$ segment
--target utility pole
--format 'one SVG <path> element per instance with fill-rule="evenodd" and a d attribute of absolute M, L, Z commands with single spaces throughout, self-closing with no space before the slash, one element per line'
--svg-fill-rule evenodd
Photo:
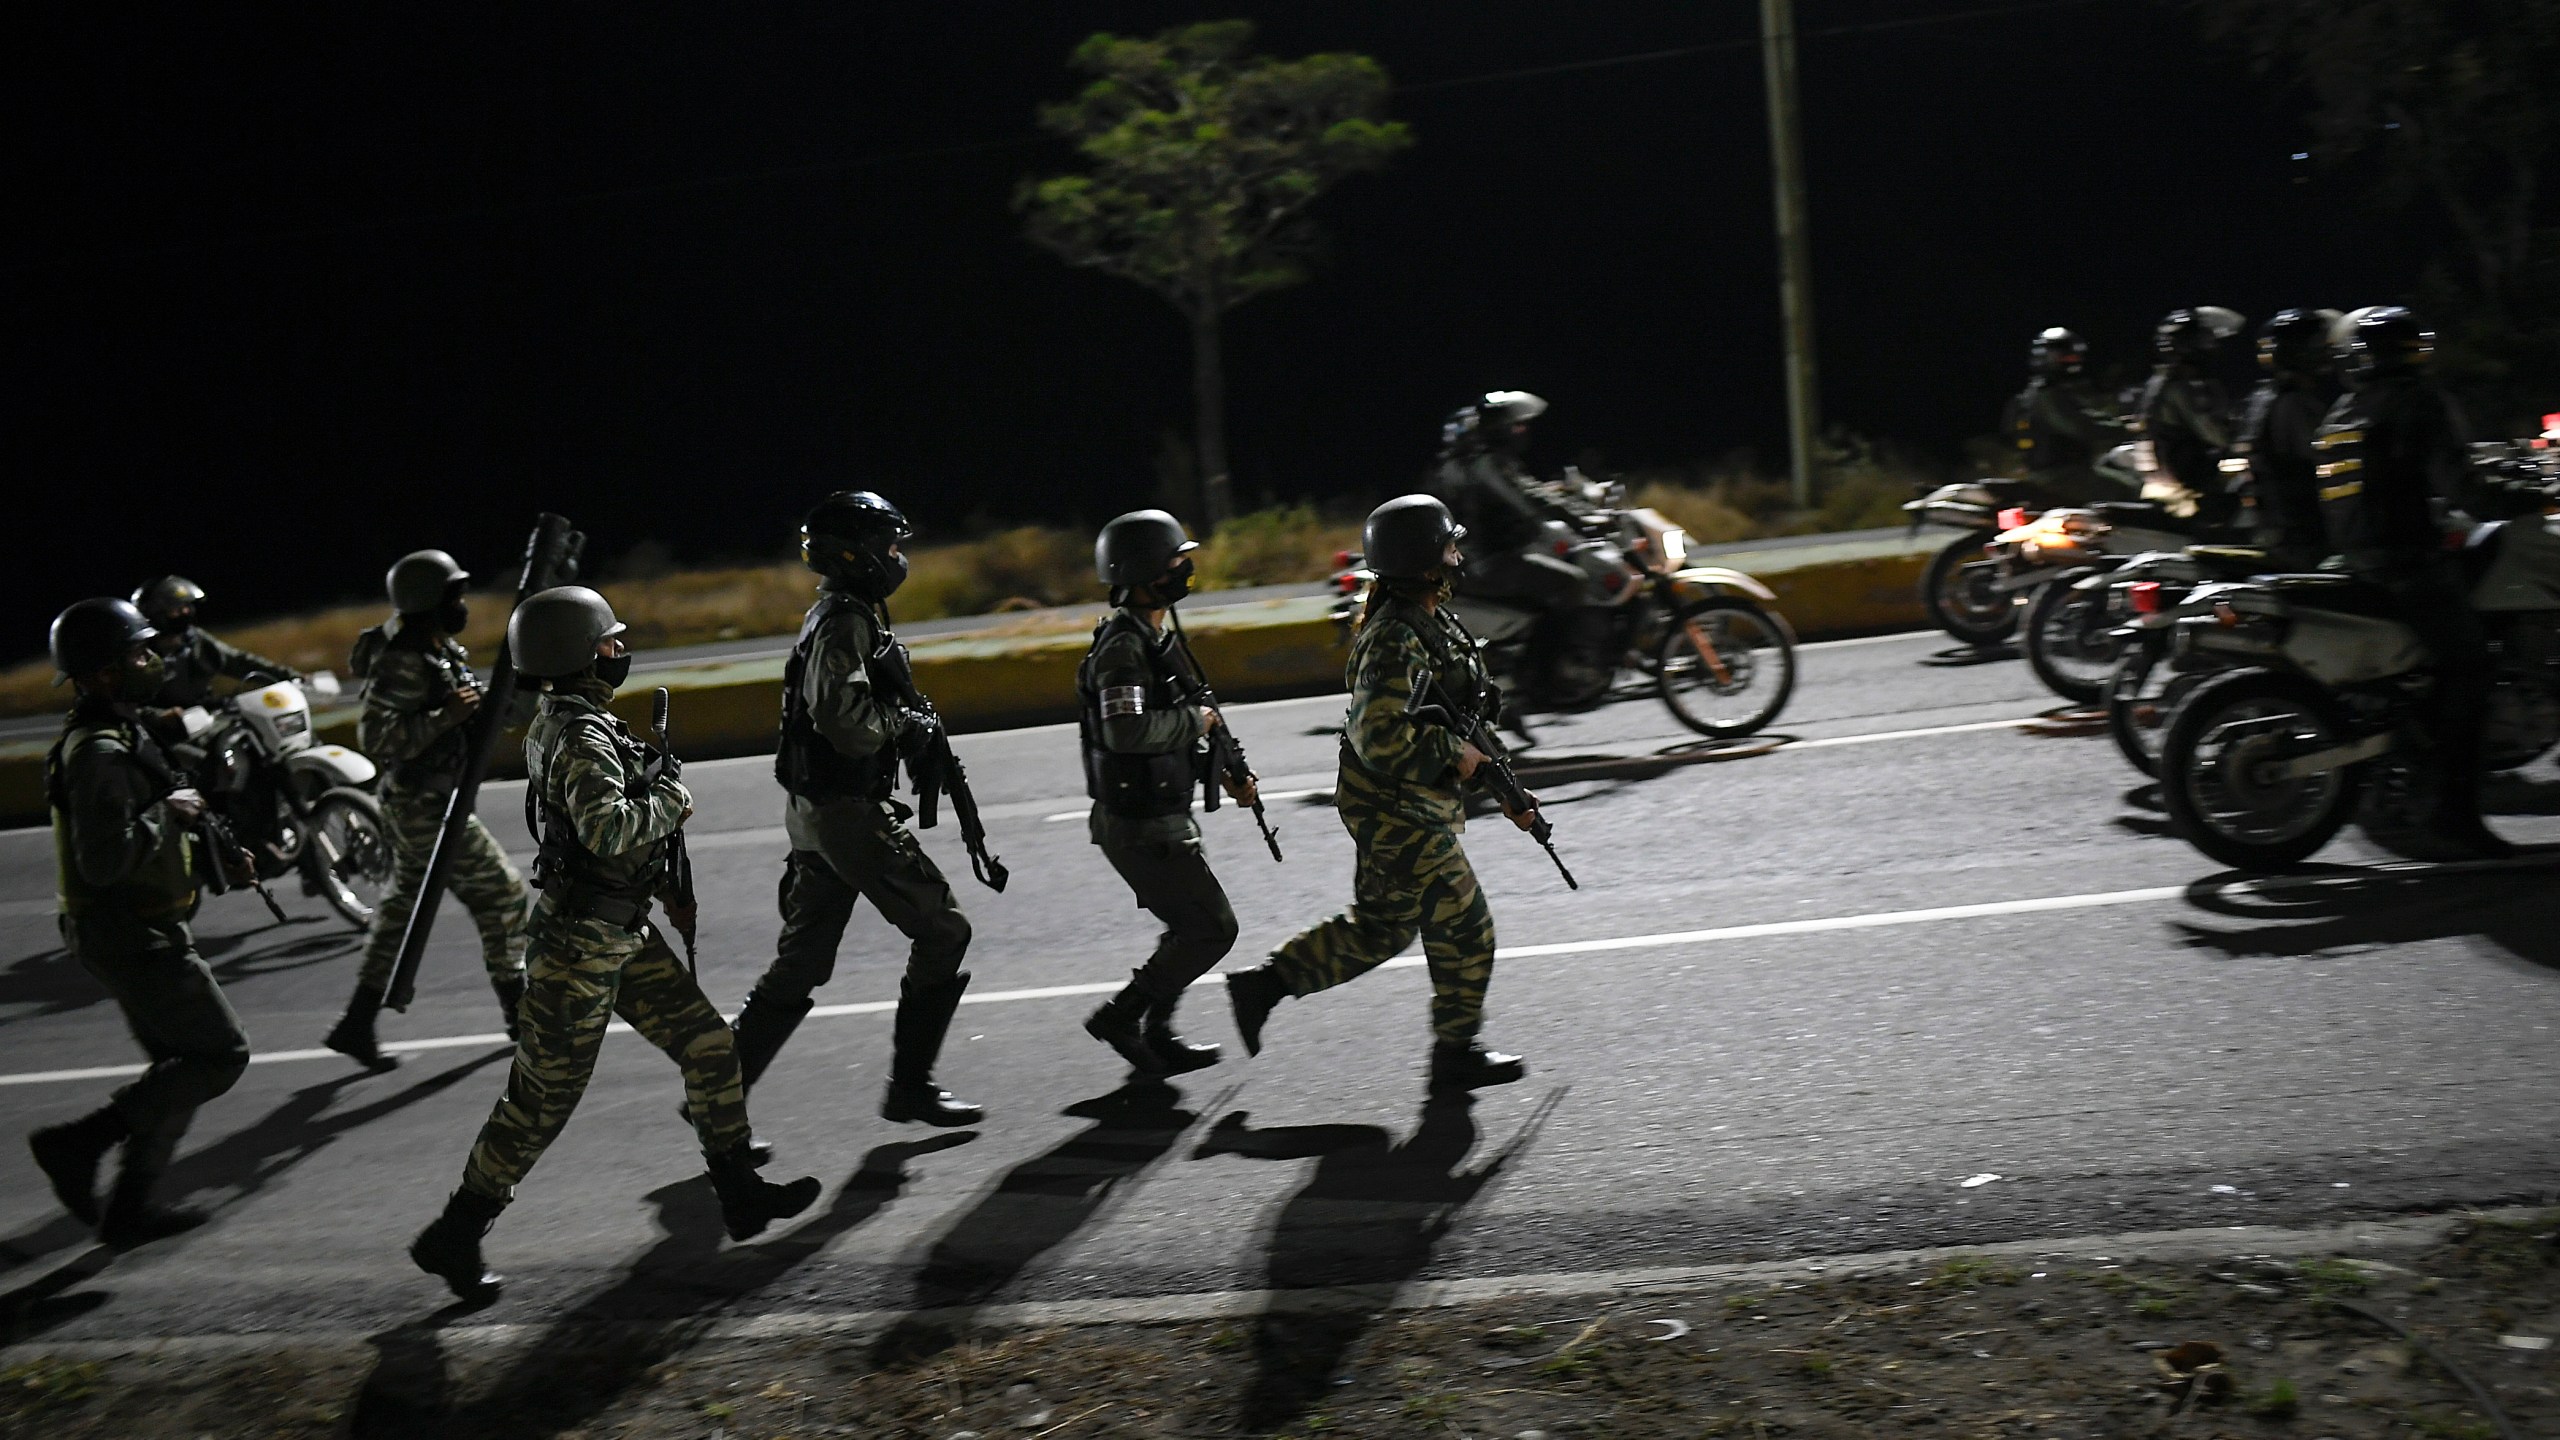
<path fill-rule="evenodd" d="M 1776 223 L 1781 263 L 1781 283 L 1792 460 L 1792 499 L 1799 508 L 1813 504 L 1814 449 L 1819 426 L 1812 307 L 1809 235 L 1803 168 L 1793 0 L 1761 0 L 1763 48 L 1774 179 Z"/>

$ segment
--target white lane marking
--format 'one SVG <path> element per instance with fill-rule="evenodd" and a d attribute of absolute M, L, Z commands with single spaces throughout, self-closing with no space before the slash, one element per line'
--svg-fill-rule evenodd
<path fill-rule="evenodd" d="M 1918 639 L 1927 639 L 1940 636 L 1941 632 L 1934 630 L 1913 630 L 1868 636 L 1799 643 L 1795 648 L 1800 652 L 1804 651 L 1862 646 Z"/>
<path fill-rule="evenodd" d="M 1547 958 L 1666 948 L 1746 939 L 1897 927 L 1998 916 L 2123 907 L 2177 899 L 2188 893 L 2189 885 L 2165 885 L 2118 891 L 2043 897 L 1497 948 L 1496 960 Z M 2223 893 L 2258 893 L 2345 883 L 2386 876 L 2448 874 L 2548 866 L 2560 862 L 2560 851 L 2497 860 L 2440 863 L 2393 862 L 2319 874 L 2275 877 L 2234 883 Z M 1114 993 L 1126 982 L 1103 981 L 969 994 L 960 1003 L 974 1005 L 1013 1003 Z M 0 1075 L 0 1087 L 132 1076 L 146 1067 L 130 1064 Z M 396 1053 L 505 1044 L 504 1035 L 492 1033 L 387 1042 L 381 1049 Z M 812 1018 L 892 1013 L 896 1000 L 818 1006 L 810 1012 Z M 252 1065 L 343 1058 L 325 1048 L 253 1054 Z M 1408 953 L 1385 962 L 1384 969 L 1423 966 L 1424 956 Z M 1211 972 L 1193 983 L 1198 988 L 1223 984 L 1224 972 Z M 609 1033 L 629 1033 L 629 1026 L 614 1021 Z"/>
<path fill-rule="evenodd" d="M 2038 715 L 1990 721 L 1974 722 L 1803 740 L 1792 740 L 1778 747 L 1779 753 L 1953 734 L 2020 728 L 2047 720 L 2047 716 Z"/>

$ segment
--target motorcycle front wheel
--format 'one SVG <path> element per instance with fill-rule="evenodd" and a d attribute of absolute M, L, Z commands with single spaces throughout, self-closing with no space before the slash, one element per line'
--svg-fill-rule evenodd
<path fill-rule="evenodd" d="M 371 795 L 344 786 L 325 790 L 311 806 L 301 864 L 308 884 L 343 918 L 360 931 L 369 928 L 381 898 L 393 880 L 394 858 L 389 834 L 377 801 Z"/>
<path fill-rule="evenodd" d="M 2018 624 L 2015 601 L 2009 594 L 1990 590 L 1991 577 L 1985 569 L 1966 570 L 1966 565 L 1985 559 L 1984 548 L 1995 538 L 1992 530 L 1970 532 L 1947 546 L 1930 560 L 1921 583 L 1922 599 L 1930 619 L 1952 637 L 1969 645 L 1992 646 L 2004 641 Z"/>
<path fill-rule="evenodd" d="M 2362 766 L 2334 769 L 2301 778 L 2270 773 L 2288 760 L 2344 743 L 2352 736 L 2344 711 L 2326 691 L 2304 678 L 2253 668 L 2217 675 L 2200 685 L 2179 705 L 2164 737 L 2159 761 L 2163 802 L 2181 834 L 2202 853 L 2232 868 L 2263 874 L 2293 868 L 2326 845 L 2355 812 L 2363 782 Z"/>
<path fill-rule="evenodd" d="M 2158 777 L 2161 743 L 2178 704 L 2205 677 L 2169 667 L 2161 643 L 2147 640 L 2128 647 L 2118 659 L 2106 682 L 2105 701 L 2110 737 L 2127 762 L 2145 776 Z"/>
<path fill-rule="evenodd" d="M 2106 592 L 2078 589 L 2076 582 L 2098 572 L 2085 567 L 2068 571 L 2038 589 L 2028 606 L 2022 623 L 2027 657 L 2036 675 L 2062 698 L 2084 706 L 2100 703 L 2122 645 L 2113 637 L 2106 611 Z"/>
<path fill-rule="evenodd" d="M 1684 725 L 1706 736 L 1729 737 L 1752 734 L 1774 721 L 1790 697 L 1795 677 L 1794 636 L 1783 617 L 1748 600 L 1719 596 L 1686 605 L 1672 616 L 1656 645 L 1654 668 L 1663 702 Z"/>

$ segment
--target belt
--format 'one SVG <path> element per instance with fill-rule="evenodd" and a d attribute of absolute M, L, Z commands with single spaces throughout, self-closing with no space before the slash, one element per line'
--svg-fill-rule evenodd
<path fill-rule="evenodd" d="M 645 928 L 652 900 L 648 897 L 617 897 L 563 886 L 556 891 L 546 889 L 544 893 L 554 914 L 563 919 L 596 919 L 615 927 L 635 932 Z"/>

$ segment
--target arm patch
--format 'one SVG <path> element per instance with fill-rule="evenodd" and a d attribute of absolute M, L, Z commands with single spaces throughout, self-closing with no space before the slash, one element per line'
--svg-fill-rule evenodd
<path fill-rule="evenodd" d="M 1101 714 L 1106 719 L 1127 716 L 1143 715 L 1146 711 L 1146 692 L 1143 686 L 1117 686 L 1104 688 L 1100 695 Z"/>

